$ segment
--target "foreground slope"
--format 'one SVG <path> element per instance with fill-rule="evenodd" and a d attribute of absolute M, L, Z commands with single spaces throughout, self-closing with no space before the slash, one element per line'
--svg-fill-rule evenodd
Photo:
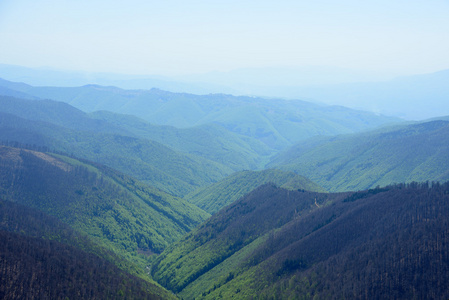
<path fill-rule="evenodd" d="M 280 227 L 302 214 L 318 208 L 318 205 L 327 201 L 328 195 L 309 192 L 293 191 L 275 188 L 272 184 L 268 184 L 258 188 L 238 201 L 233 203 L 214 215 L 199 227 L 179 241 L 169 246 L 157 259 L 152 269 L 152 273 L 155 279 L 164 286 L 179 293 L 202 276 L 216 267 L 220 266 L 239 251 L 250 245 L 258 239 L 272 230 Z M 299 195 L 306 195 L 300 199 Z"/>
<path fill-rule="evenodd" d="M 175 298 L 170 293 L 155 285 L 129 274 L 115 266 L 111 261 L 126 263 L 121 258 L 102 248 L 87 237 L 78 233 L 57 219 L 37 210 L 6 201 L 0 201 L 0 263 L 0 298 L 5 299 L 109 299 L 166 299 Z"/>
<path fill-rule="evenodd" d="M 301 143 L 278 155 L 268 166 L 296 172 L 300 174 L 306 174 L 312 180 L 330 191 L 356 190 L 388 185 L 397 182 L 425 181 L 430 180 L 444 181 L 449 180 L 449 129 L 449 120 L 434 120 L 420 123 L 393 127 L 359 134 L 324 138 L 316 138 Z"/>
<path fill-rule="evenodd" d="M 268 183 L 272 183 L 285 188 L 293 190 L 303 190 L 321 192 L 326 191 L 305 177 L 296 174 L 292 172 L 288 172 L 272 169 L 260 171 L 243 171 L 235 173 L 216 183 L 191 193 L 183 198 L 206 211 L 212 214 L 217 212 L 222 208 L 232 203 L 261 185 Z"/>
<path fill-rule="evenodd" d="M 199 228 L 166 250 L 158 259 L 152 271 L 161 284 L 179 293 L 185 299 L 247 298 L 274 299 L 338 299 L 342 298 L 375 299 L 387 298 L 400 299 L 446 299 L 449 295 L 445 285 L 449 279 L 449 183 L 432 185 L 411 183 L 364 191 L 335 194 L 321 194 L 306 192 L 292 192 L 270 185 L 263 186 L 215 215 Z M 279 222 L 270 226 L 271 215 L 275 215 Z M 250 204 L 256 200 L 265 210 Z"/>
<path fill-rule="evenodd" d="M 35 151 L 1 146 L 0 151 L 0 198 L 38 209 L 56 217 L 73 228 L 90 236 L 110 249 L 126 256 L 136 256 L 139 251 L 160 252 L 168 245 L 205 220 L 209 215 L 188 202 L 142 184 L 123 174 L 103 166 L 81 161 L 63 156 L 57 156 Z"/>

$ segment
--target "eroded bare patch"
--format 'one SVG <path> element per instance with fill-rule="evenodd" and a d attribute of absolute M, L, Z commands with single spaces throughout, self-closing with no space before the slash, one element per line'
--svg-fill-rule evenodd
<path fill-rule="evenodd" d="M 47 162 L 59 168 L 64 171 L 68 172 L 68 171 L 72 170 L 73 167 L 69 164 L 62 161 L 54 157 L 44 153 L 40 152 L 33 151 L 29 150 L 24 150 Z"/>

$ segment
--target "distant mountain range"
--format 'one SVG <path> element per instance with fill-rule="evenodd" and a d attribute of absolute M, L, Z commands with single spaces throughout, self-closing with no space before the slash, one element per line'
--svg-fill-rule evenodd
<path fill-rule="evenodd" d="M 85 112 L 104 110 L 117 113 L 133 115 L 157 125 L 169 125 L 181 128 L 185 128 L 207 124 L 217 124 L 232 132 L 257 139 L 273 149 L 280 149 L 299 141 L 317 135 L 331 135 L 356 132 L 385 124 L 399 121 L 399 119 L 374 114 L 362 111 L 353 110 L 338 106 L 324 106 L 298 100 L 271 99 L 250 97 L 239 97 L 221 94 L 201 95 L 182 93 L 173 93 L 156 89 L 148 90 L 125 90 L 114 87 L 110 87 L 91 85 L 71 88 L 51 87 L 35 87 L 23 84 L 18 84 L 3 80 L 0 84 L 0 88 L 5 88 L 4 95 L 12 91 L 28 94 L 28 98 L 50 99 L 67 103 Z"/>
<path fill-rule="evenodd" d="M 120 87 L 126 89 L 148 89 L 156 88 L 173 92 L 184 92 L 198 94 L 223 93 L 231 94 L 294 99 L 301 99 L 310 101 L 343 106 L 414 120 L 422 120 L 433 117 L 438 117 L 449 114 L 446 103 L 449 91 L 446 83 L 449 79 L 449 70 L 442 70 L 434 73 L 404 76 L 396 76 L 336 68 L 313 66 L 297 68 L 283 68 L 245 69 L 226 72 L 214 72 L 206 74 L 196 74 L 176 77 L 146 76 L 141 75 L 137 76 L 114 74 L 61 71 L 41 68 L 36 69 L 0 64 L 0 77 L 13 81 L 25 82 L 37 86 L 64 86 L 73 87 L 91 84 Z"/>

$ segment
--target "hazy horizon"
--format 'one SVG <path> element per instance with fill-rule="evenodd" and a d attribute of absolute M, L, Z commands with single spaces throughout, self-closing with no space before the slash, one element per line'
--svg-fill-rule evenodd
<path fill-rule="evenodd" d="M 225 72 L 250 68 L 302 68 L 308 66 L 340 68 L 393 76 L 430 73 L 449 68 L 449 40 L 447 36 L 449 29 L 449 3 L 445 1 L 370 1 L 361 3 L 354 0 L 338 1 L 315 1 L 311 3 L 292 1 L 235 1 L 217 2 L 172 0 L 157 3 L 135 0 L 120 3 L 100 0 L 90 1 L 55 1 L 8 0 L 0 2 L 0 38 L 5 41 L 0 50 L 1 63 L 22 66 L 123 74 L 175 76 L 213 72 Z"/>

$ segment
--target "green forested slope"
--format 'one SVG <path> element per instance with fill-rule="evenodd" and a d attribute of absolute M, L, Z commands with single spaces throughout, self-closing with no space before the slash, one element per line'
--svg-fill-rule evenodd
<path fill-rule="evenodd" d="M 196 205 L 206 211 L 212 214 L 242 197 L 259 186 L 268 183 L 272 183 L 285 188 L 293 190 L 301 189 L 311 191 L 324 192 L 324 189 L 320 187 L 308 179 L 295 173 L 272 169 L 260 171 L 243 171 L 235 173 L 218 182 L 206 187 L 193 192 L 184 197 L 184 199 Z"/>
<path fill-rule="evenodd" d="M 429 180 L 442 181 L 449 180 L 449 122 L 442 120 L 435 120 L 426 122 L 393 127 L 360 134 L 323 138 L 317 138 L 301 143 L 278 155 L 268 166 L 275 167 L 305 175 L 325 188 L 330 191 L 356 190 L 374 187 L 378 185 L 383 186 L 397 182 L 425 181 Z"/>
<path fill-rule="evenodd" d="M 73 299 L 79 298 L 100 299 L 169 299 L 175 297 L 160 287 L 142 279 L 126 273 L 129 263 L 118 256 L 95 243 L 86 236 L 79 233 L 57 219 L 37 210 L 11 202 L 0 200 L 0 254 L 2 258 L 0 262 L 0 298 L 5 299 L 62 299 L 66 298 Z"/>
<path fill-rule="evenodd" d="M 105 121 L 92 118 L 84 112 L 66 103 L 50 100 L 33 100 L 4 96 L 0 96 L 0 110 L 1 112 L 17 116 L 24 119 L 35 121 L 40 121 L 49 123 L 71 129 L 80 131 L 84 131 L 100 133 L 112 133 L 125 135 L 129 135 L 129 132 L 124 129 L 109 123 Z"/>
<path fill-rule="evenodd" d="M 216 124 L 208 124 L 187 128 L 177 128 L 172 126 L 156 125 L 151 124 L 143 120 L 133 116 L 113 113 L 104 111 L 100 111 L 89 114 L 92 118 L 106 121 L 110 124 L 124 129 L 138 137 L 156 141 L 178 151 L 197 155 L 219 163 L 229 167 L 236 171 L 244 169 L 254 169 L 263 167 L 270 155 L 275 151 L 256 139 L 242 135 L 234 133 Z"/>
<path fill-rule="evenodd" d="M 142 184 L 127 176 L 105 167 L 60 156 L 53 156 L 41 152 L 0 146 L 0 194 L 1 198 L 39 209 L 56 217 L 73 228 L 88 235 L 109 248 L 125 256 L 136 256 L 139 251 L 159 252 L 206 219 L 209 215 L 188 202 Z"/>
<path fill-rule="evenodd" d="M 49 100 L 42 100 L 36 101 L 10 97 L 0 96 L 0 111 L 17 116 L 24 119 L 35 121 L 42 121 L 77 131 L 116 134 L 158 142 L 174 150 L 199 156 L 229 167 L 234 170 L 251 169 L 262 167 L 273 150 L 261 142 L 253 138 L 233 133 L 218 125 L 211 124 L 184 129 L 180 129 L 170 126 L 163 126 L 153 125 L 137 117 L 104 111 L 87 114 L 65 103 Z"/>
<path fill-rule="evenodd" d="M 305 194 L 301 192 L 275 188 L 271 185 L 264 185 L 223 209 L 182 239 L 169 246 L 156 260 L 152 268 L 152 274 L 159 283 L 175 292 L 181 292 L 196 280 L 204 275 L 215 267 L 219 266 L 229 258 L 270 231 L 283 225 L 304 213 L 318 208 L 317 206 L 327 201 L 327 194 L 307 193 L 307 197 L 297 201 L 297 194 Z M 217 283 L 219 278 L 212 278 Z"/>
<path fill-rule="evenodd" d="M 449 235 L 447 228 L 449 221 L 449 183 L 433 185 L 411 183 L 358 192 L 334 194 L 322 194 L 284 190 L 271 185 L 262 186 L 230 206 L 220 211 L 200 227 L 164 251 L 153 266 L 152 272 L 159 282 L 176 292 L 185 299 L 247 299 L 252 297 L 259 299 L 317 299 L 335 298 L 380 299 L 390 298 L 399 299 L 444 299 L 449 296 L 445 283 L 449 278 Z M 270 222 L 277 217 L 278 223 Z"/>

